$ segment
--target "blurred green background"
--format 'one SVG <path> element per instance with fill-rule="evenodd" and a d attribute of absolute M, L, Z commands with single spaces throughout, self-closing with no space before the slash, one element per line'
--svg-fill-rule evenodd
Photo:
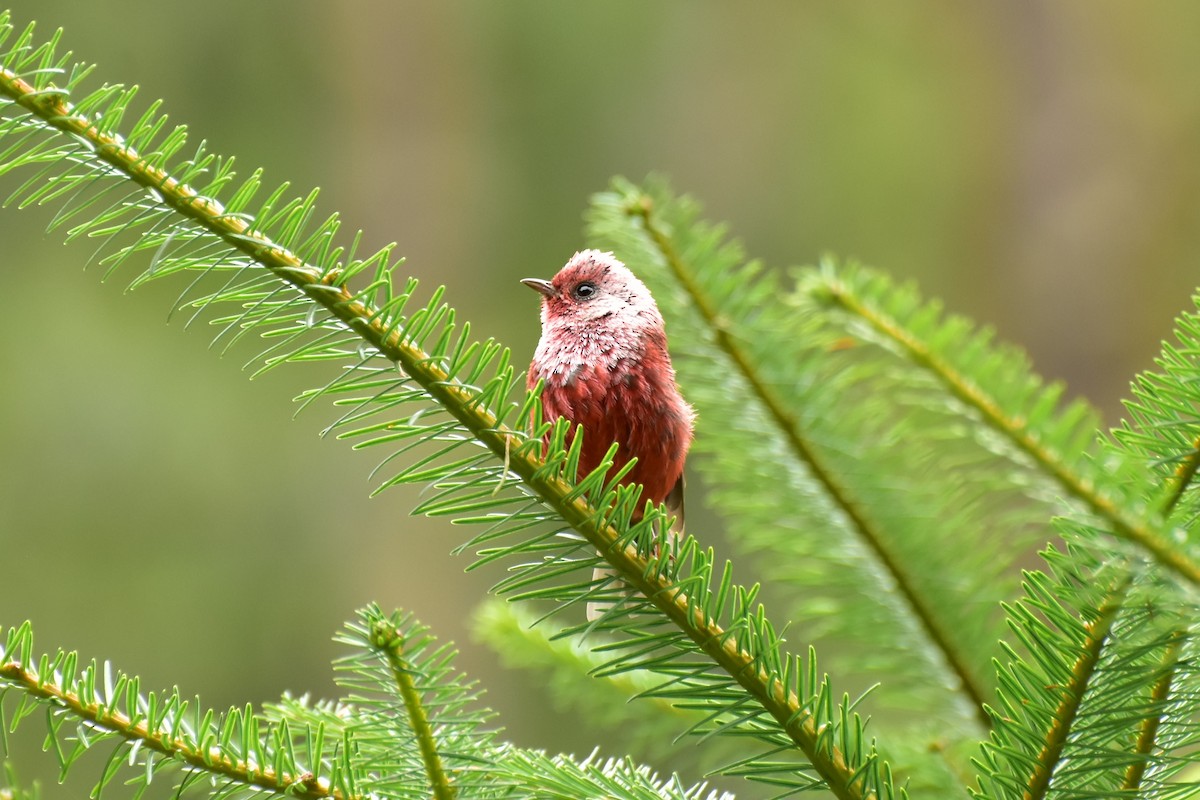
<path fill-rule="evenodd" d="M 516 279 L 550 275 L 580 245 L 585 202 L 615 174 L 666 173 L 771 266 L 810 264 L 825 252 L 859 259 L 909 279 L 1030 351 L 1039 370 L 1093 400 L 1115 424 L 1131 374 L 1146 367 L 1200 279 L 1200 71 L 1196 49 L 1200 4 L 1181 2 L 765 2 L 761 3 L 323 2 L 9 0 L 18 24 L 36 17 L 45 35 L 60 24 L 79 59 L 99 62 L 99 80 L 137 84 L 212 148 L 299 190 L 322 186 L 322 206 L 365 230 L 369 246 L 396 240 L 412 275 L 448 286 L 447 297 L 480 336 L 497 336 L 526 362 L 538 335 L 536 298 Z M 132 269 L 102 285 L 99 270 L 81 271 L 93 247 L 42 233 L 51 211 L 0 212 L 0 264 L 7 292 L 0 352 L 0 625 L 33 619 L 43 649 L 67 645 L 141 675 L 149 688 L 174 683 L 217 707 L 276 699 L 285 690 L 331 696 L 332 633 L 366 601 L 407 608 L 462 650 L 459 666 L 481 680 L 515 743 L 557 750 L 623 752 L 620 742 L 546 706 L 537 679 L 500 670 L 496 655 L 471 640 L 468 617 L 498 573 L 464 574 L 467 558 L 448 555 L 465 532 L 406 514 L 415 497 L 396 490 L 368 500 L 373 457 L 315 435 L 329 415 L 324 408 L 291 420 L 293 395 L 322 380 L 322 369 L 288 368 L 251 383 L 240 369 L 248 348 L 222 358 L 207 350 L 211 331 L 165 320 L 179 283 L 122 295 Z"/>

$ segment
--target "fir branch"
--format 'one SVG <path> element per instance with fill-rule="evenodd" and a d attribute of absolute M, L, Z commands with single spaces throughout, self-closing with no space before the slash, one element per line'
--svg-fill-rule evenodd
<path fill-rule="evenodd" d="M 530 669 L 555 705 L 585 723 L 589 730 L 614 732 L 628 752 L 636 752 L 653 761 L 669 757 L 684 775 L 694 769 L 706 774 L 734 775 L 733 764 L 748 757 L 762 757 L 761 741 L 743 736 L 717 736 L 725 719 L 713 717 L 713 704 L 682 701 L 675 696 L 676 685 L 643 668 L 614 673 L 606 669 L 606 658 L 596 650 L 594 640 L 567 634 L 563 626 L 537 616 L 525 605 L 490 598 L 474 611 L 474 635 L 499 656 L 504 667 Z M 789 765 L 794 772 L 794 758 Z"/>
<path fill-rule="evenodd" d="M 456 788 L 447 776 L 422 699 L 413 682 L 412 672 L 403 655 L 404 640 L 396 625 L 386 618 L 379 618 L 371 631 L 371 645 L 386 658 L 405 706 L 412 731 L 417 742 L 434 795 L 437 800 L 455 800 L 458 794 Z"/>
<path fill-rule="evenodd" d="M 1004 607 L 1016 642 L 1005 646 L 1010 660 L 996 665 L 999 682 L 993 732 L 974 763 L 981 769 L 977 796 L 991 800 L 1038 800 L 1065 795 L 1110 798 L 1136 778 L 1139 796 L 1173 797 L 1196 788 L 1194 783 L 1173 780 L 1181 768 L 1193 761 L 1200 731 L 1196 723 L 1196 673 L 1191 659 L 1178 651 L 1191 641 L 1179 632 L 1187 630 L 1196 612 L 1185 591 L 1140 560 L 1129 562 L 1095 546 L 1095 535 L 1079 529 L 1081 523 L 1059 520 L 1065 540 L 1076 541 L 1064 553 L 1051 548 L 1042 553 L 1049 572 L 1025 572 L 1023 599 Z"/>
<path fill-rule="evenodd" d="M 151 135 L 141 122 L 127 141 L 114 131 L 133 93 L 106 86 L 72 106 L 67 91 L 48 83 L 55 42 L 32 51 L 30 27 L 4 57 L 35 74 L 34 84 L 6 66 L 0 68 L 0 96 L 29 114 L 9 121 L 0 134 L 44 128 L 64 134 L 68 142 L 45 158 L 9 148 L 4 170 L 32 164 L 38 170 L 14 195 L 39 200 L 82 184 L 76 173 L 52 174 L 57 164 L 81 165 L 94 176 L 122 178 L 147 190 L 149 198 L 121 200 L 72 232 L 109 237 L 154 219 L 150 232 L 109 260 L 113 269 L 136 251 L 157 244 L 166 249 L 177 231 L 198 231 L 248 260 L 233 262 L 234 275 L 216 292 L 194 302 L 200 312 L 215 302 L 242 302 L 242 312 L 218 322 L 243 329 L 283 320 L 267 334 L 281 338 L 272 349 L 300 342 L 297 350 L 266 359 L 266 369 L 289 360 L 340 359 L 352 368 L 310 396 L 371 388 L 373 396 L 348 400 L 357 405 L 336 426 L 413 399 L 414 392 L 380 371 L 362 369 L 372 350 L 395 365 L 454 420 L 420 427 L 401 421 L 368 426 L 350 433 L 375 437 L 365 444 L 406 440 L 401 452 L 427 441 L 452 442 L 391 479 L 432 481 L 439 491 L 418 510 L 483 520 L 478 513 L 515 500 L 494 497 L 500 472 L 480 466 L 482 455 L 428 470 L 430 461 L 473 437 L 605 558 L 631 586 L 664 614 L 681 633 L 657 635 L 646 649 L 634 640 L 627 663 L 643 658 L 669 675 L 681 668 L 669 658 L 653 656 L 654 651 L 692 641 L 682 652 L 704 655 L 742 688 L 779 727 L 751 728 L 766 738 L 786 735 L 839 799 L 893 794 L 889 768 L 863 736 L 861 721 L 848 705 L 834 709 L 828 684 L 801 674 L 800 662 L 782 654 L 780 637 L 753 600 L 757 593 L 725 582 L 713 593 L 711 555 L 689 550 L 695 574 L 683 578 L 675 565 L 643 556 L 628 525 L 638 492 L 616 492 L 604 483 L 605 465 L 575 486 L 562 476 L 575 472 L 563 445 L 566 426 L 555 427 L 547 464 L 539 456 L 542 442 L 510 427 L 491 409 L 504 407 L 513 384 L 505 350 L 497 374 L 482 390 L 471 385 L 501 350 L 493 343 L 469 344 L 465 332 L 452 349 L 453 313 L 435 292 L 428 305 L 404 319 L 397 316 L 415 286 L 393 298 L 385 251 L 343 269 L 334 264 L 344 251 L 329 249 L 338 222 L 332 218 L 303 240 L 314 196 L 278 203 L 287 186 L 270 195 L 257 220 L 242 211 L 260 185 L 256 174 L 225 204 L 194 189 L 187 180 L 218 164 L 211 192 L 233 180 L 229 163 L 199 156 L 183 164 L 184 175 L 172 175 L 165 165 L 186 139 L 178 128 L 149 155 L 139 154 L 133 143 Z M 190 269 L 201 278 L 231 261 L 193 243 L 191 251 L 157 260 L 137 282 Z M 290 300 L 274 301 L 278 279 L 331 316 L 317 340 L 305 342 L 314 314 Z M 747 698 L 728 686 L 697 680 L 691 690 L 740 710 Z M 379 266 L 375 282 L 362 292 L 351 292 L 346 280 L 368 266 Z M 508 516 L 506 534 L 529 527 L 529 497 L 523 509 Z M 731 597 L 738 603 L 728 630 L 716 620 Z M 504 553 L 529 553 L 545 536 L 500 549 Z M 638 529 L 644 535 L 665 513 L 661 508 L 645 515 Z M 553 565 L 559 572 L 579 568 L 562 557 Z M 242 274 L 254 263 L 265 267 L 269 275 Z M 521 572 L 509 589 L 537 579 Z M 728 725 L 749 724 L 758 714 L 745 714 Z M 387 295 L 383 306 L 368 299 L 377 291 Z M 311 253 L 324 268 L 313 267 L 302 254 Z M 189 224 L 172 224 L 166 216 L 172 213 Z M 6 34 L 7 15 L 0 15 L 0 33 Z M 70 87 L 88 70 L 75 70 Z M 570 598 L 580 600 L 580 588 L 573 586 Z M 432 351 L 422 344 L 436 333 Z M 605 498 L 596 507 L 585 496 Z"/>
<path fill-rule="evenodd" d="M 995 399 L 961 373 L 896 319 L 857 295 L 850 285 L 831 273 L 820 283 L 826 299 L 864 322 L 874 331 L 900 348 L 912 362 L 933 375 L 952 397 L 977 413 L 988 426 L 1003 436 L 1047 474 L 1071 497 L 1079 501 L 1092 512 L 1106 521 L 1116 535 L 1143 547 L 1160 563 L 1190 583 L 1200 586 L 1200 564 L 1169 543 L 1161 531 L 1149 521 L 1132 515 L 1096 486 L 1094 482 L 1073 469 L 1055 450 L 1044 446 L 1028 427 L 1023 418 L 1009 416 Z"/>
<path fill-rule="evenodd" d="M 1160 500 L 1158 506 L 1169 520 L 1190 531 L 1200 516 L 1200 508 L 1193 498 L 1197 471 L 1200 466 L 1200 420 L 1197 416 L 1197 386 L 1200 379 L 1200 317 L 1194 309 L 1180 314 L 1174 322 L 1174 341 L 1163 342 L 1159 355 L 1155 359 L 1156 370 L 1137 375 L 1132 386 L 1132 397 L 1124 402 L 1129 418 L 1112 431 L 1112 441 L 1106 443 L 1118 457 L 1135 456 L 1150 468 L 1145 472 L 1152 479 L 1157 478 Z M 1200 300 L 1200 296 L 1193 296 L 1193 305 Z"/>
<path fill-rule="evenodd" d="M 33 654 L 31 625 L 8 631 L 0 664 L 20 666 L 19 671 L 0 673 L 0 691 L 6 682 L 22 699 L 11 721 L 0 718 L 6 733 L 37 709 L 45 709 L 49 731 L 45 746 L 56 750 L 65 777 L 72 762 L 84 752 L 110 740 L 119 739 L 91 796 L 100 797 L 126 760 L 138 768 L 127 784 L 136 786 L 135 799 L 143 796 L 156 770 L 165 765 L 187 765 L 173 792 L 177 800 L 207 777 L 209 798 L 220 800 L 252 794 L 320 800 L 426 800 L 431 796 L 422 764 L 410 771 L 418 747 L 410 728 L 393 726 L 410 707 L 398 700 L 407 692 L 396 673 L 407 674 L 410 689 L 425 696 L 417 703 L 430 711 L 425 727 L 441 734 L 445 757 L 457 759 L 467 767 L 455 776 L 462 794 L 481 798 L 524 796 L 567 798 L 600 796 L 630 800 L 718 800 L 703 783 L 685 787 L 676 777 L 664 781 L 631 759 L 601 761 L 594 756 L 580 761 L 492 742 L 492 733 L 476 726 L 491 713 L 470 708 L 479 695 L 452 667 L 453 652 L 433 639 L 409 616 L 383 616 L 376 605 L 359 612 L 360 623 L 350 623 L 340 640 L 354 645 L 355 654 L 338 662 L 345 673 L 339 683 L 364 689 L 363 705 L 287 699 L 266 709 L 270 725 L 264 738 L 263 718 L 235 709 L 222 718 L 196 707 L 196 728 L 190 726 L 192 710 L 174 694 L 168 699 L 141 692 L 138 678 L 105 672 L 101 689 L 95 663 L 76 675 L 76 654 L 59 651 L 54 657 Z M 0 800 L 37 800 L 37 786 L 23 791 L 7 762 L 0 778 Z M 329 779 L 303 770 L 296 756 L 305 751 L 313 768 L 332 767 Z M 323 734 L 335 736 L 340 746 L 332 763 L 323 757 Z M 437 799 L 456 796 L 453 787 L 432 794 Z M 292 771 L 302 774 L 287 783 L 278 777 Z M 396 652 L 396 637 L 404 641 L 405 653 Z M 98 713 L 80 713 L 81 708 L 99 706 Z M 75 742 L 73 751 L 63 747 L 64 740 Z"/>
<path fill-rule="evenodd" d="M 0 662 L 0 681 L 17 688 L 30 697 L 45 702 L 143 749 L 179 761 L 207 774 L 222 777 L 239 784 L 259 790 L 310 800 L 357 800 L 355 795 L 347 795 L 326 781 L 315 779 L 311 772 L 295 775 L 277 772 L 270 764 L 253 764 L 249 759 L 236 759 L 223 748 L 204 746 L 208 740 L 201 731 L 194 745 L 183 738 L 155 728 L 149 714 L 136 718 L 116 708 L 119 697 L 111 698 L 109 702 L 89 701 L 54 677 L 55 669 L 45 676 L 26 666 L 23 659 Z M 31 635 L 27 626 L 9 637 L 17 646 L 8 648 L 4 654 L 10 658 L 21 654 Z M 61 665 L 59 661 L 50 662 L 43 660 L 43 664 Z M 74 670 L 66 669 L 61 672 L 68 675 Z"/>
<path fill-rule="evenodd" d="M 804 464 L 835 506 L 840 509 L 879 564 L 890 577 L 921 629 L 935 647 L 971 702 L 977 720 L 984 729 L 990 728 L 991 720 L 985 708 L 986 699 L 991 693 L 991 687 L 980 683 L 965 656 L 959 650 L 914 582 L 886 545 L 886 538 L 846 487 L 841 484 L 810 441 L 797 418 L 760 375 L 757 366 L 694 278 L 692 269 L 680 256 L 669 237 L 655 219 L 652 198 L 644 195 L 631 199 L 625 212 L 641 221 L 646 233 L 708 327 L 718 348 L 724 352 L 785 438 L 797 458 Z"/>
<path fill-rule="evenodd" d="M 655 727 L 655 722 L 674 725 L 680 721 L 695 721 L 695 714 L 655 694 L 661 682 L 646 671 L 632 671 L 608 675 L 599 685 L 591 676 L 604 670 L 605 660 L 582 639 L 566 635 L 563 628 L 555 627 L 529 613 L 523 606 L 490 599 L 475 610 L 473 627 L 476 637 L 484 641 L 502 660 L 505 665 L 536 669 L 549 675 L 549 688 L 562 702 L 576 707 L 587 706 L 585 713 L 590 717 L 600 717 L 602 724 L 613 725 L 625 722 L 629 717 L 619 709 L 632 697 L 643 697 L 649 700 L 646 718 L 638 721 L 639 735 Z"/>
<path fill-rule="evenodd" d="M 541 753 L 514 748 L 500 755 L 518 791 L 505 797 L 534 797 L 552 800 L 578 800 L 582 798 L 614 798 L 625 797 L 631 800 L 734 800 L 732 795 L 711 790 L 703 783 L 687 788 L 674 776 L 664 779 L 628 758 L 602 759 L 596 751 L 578 763 L 570 757 L 560 755 L 551 757 Z M 537 792 L 529 792 L 530 787 L 537 787 Z"/>
<path fill-rule="evenodd" d="M 1156 713 L 1143 719 L 1134 746 L 1133 752 L 1137 757 L 1127 767 L 1122 789 L 1131 796 L 1137 795 L 1142 788 L 1142 784 L 1151 754 L 1157 745 L 1157 741 L 1164 717 L 1163 713 Z M 1177 671 L 1180 665 L 1179 661 L 1182 650 L 1187 638 L 1187 633 L 1182 630 L 1175 630 L 1171 635 L 1162 657 L 1161 674 L 1150 692 L 1150 703 L 1153 709 L 1162 708 L 1170 698 Z"/>
<path fill-rule="evenodd" d="M 1163 516 L 1169 516 L 1173 511 L 1187 489 L 1192 486 L 1200 466 L 1200 436 L 1192 442 L 1192 448 L 1176 467 L 1170 482 L 1169 492 L 1163 506 Z"/>
<path fill-rule="evenodd" d="M 1099 609 L 1096 617 L 1084 625 L 1085 638 L 1071 667 L 1069 681 L 1059 688 L 1061 699 L 1054 714 L 1053 722 L 1046 734 L 1033 774 L 1029 778 L 1023 800 L 1043 800 L 1049 791 L 1051 779 L 1062 758 L 1063 752 L 1092 677 L 1095 673 L 1102 654 L 1131 584 L 1131 577 L 1127 576 L 1108 595 Z"/>

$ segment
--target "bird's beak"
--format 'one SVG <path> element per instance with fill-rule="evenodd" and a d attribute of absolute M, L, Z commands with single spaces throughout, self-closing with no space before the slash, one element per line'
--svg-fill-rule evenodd
<path fill-rule="evenodd" d="M 556 295 L 557 291 L 551 282 L 547 280 L 535 278 L 527 278 L 520 281 L 523 284 L 537 291 L 546 297 L 552 297 Z"/>

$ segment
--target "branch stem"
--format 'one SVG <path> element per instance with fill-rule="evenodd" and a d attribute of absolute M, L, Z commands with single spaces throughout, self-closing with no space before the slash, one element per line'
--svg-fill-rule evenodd
<path fill-rule="evenodd" d="M 1173 485 L 1163 508 L 1164 516 L 1169 516 L 1185 492 L 1193 483 L 1200 468 L 1200 436 L 1193 441 L 1191 451 L 1176 469 L 1173 475 Z"/>
<path fill-rule="evenodd" d="M 437 800 L 455 800 L 458 791 L 447 775 L 422 699 L 413 679 L 414 674 L 403 656 L 403 639 L 398 630 L 387 620 L 378 621 L 371 633 L 372 646 L 381 651 L 385 656 L 403 700 L 413 732 L 418 744 L 429 781 Z"/>
<path fill-rule="evenodd" d="M 1099 664 L 1100 658 L 1133 579 L 1127 574 L 1106 598 L 1096 618 L 1086 625 L 1086 635 L 1080 651 L 1072 667 L 1070 680 L 1066 686 L 1061 687 L 1061 698 L 1048 731 L 1023 795 L 1023 800 L 1043 800 L 1048 794 L 1055 767 L 1059 764 L 1071 730 L 1077 718 L 1086 689 Z"/>
<path fill-rule="evenodd" d="M 98 703 L 87 703 L 77 694 L 40 677 L 20 663 L 11 661 L 0 665 L 0 681 L 16 686 L 32 697 L 50 701 L 79 718 L 161 755 L 178 760 L 206 773 L 220 775 L 241 784 L 271 793 L 313 800 L 352 800 L 333 788 L 311 779 L 311 774 L 295 776 L 277 773 L 268 765 L 253 765 L 212 750 L 193 749 L 185 740 L 171 737 L 165 733 L 152 731 L 146 719 L 135 721 L 123 714 Z"/>
<path fill-rule="evenodd" d="M 1150 755 L 1154 747 L 1166 713 L 1160 713 L 1144 718 L 1140 726 L 1134 750 L 1139 757 L 1128 764 L 1122 788 L 1131 797 L 1139 795 Z M 1168 700 L 1179 664 L 1180 654 L 1187 638 L 1186 631 L 1176 630 L 1171 634 L 1164 652 L 1160 668 L 1162 673 L 1151 690 L 1150 701 L 1153 705 L 1161 707 Z"/>

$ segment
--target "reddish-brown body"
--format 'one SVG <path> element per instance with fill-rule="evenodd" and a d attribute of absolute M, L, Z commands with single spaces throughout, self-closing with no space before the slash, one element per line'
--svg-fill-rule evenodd
<path fill-rule="evenodd" d="M 638 462 L 622 482 L 644 486 L 643 498 L 657 503 L 668 502 L 678 514 L 682 512 L 682 472 L 692 437 L 693 411 L 678 393 L 661 316 L 645 285 L 610 254 L 592 250 L 577 253 L 550 282 L 530 279 L 524 282 L 543 294 L 542 336 L 528 374 L 530 388 L 544 380 L 543 409 L 547 421 L 565 417 L 585 429 L 579 478 L 597 468 L 613 441 L 619 445 L 613 471 L 618 470 L 635 456 Z"/>
<path fill-rule="evenodd" d="M 555 386 L 554 375 L 529 373 L 532 385 L 542 378 L 547 381 L 542 397 L 544 414 L 548 421 L 563 417 L 583 426 L 586 433 L 580 458 L 580 478 L 598 467 L 613 441 L 620 445 L 612 470 L 617 471 L 635 456 L 638 461 L 622 482 L 644 486 L 645 498 L 662 503 L 680 478 L 691 437 L 690 414 L 679 408 L 676 391 L 663 351 L 658 351 L 638 361 L 626 359 L 611 365 L 584 365 L 564 384 Z"/>

